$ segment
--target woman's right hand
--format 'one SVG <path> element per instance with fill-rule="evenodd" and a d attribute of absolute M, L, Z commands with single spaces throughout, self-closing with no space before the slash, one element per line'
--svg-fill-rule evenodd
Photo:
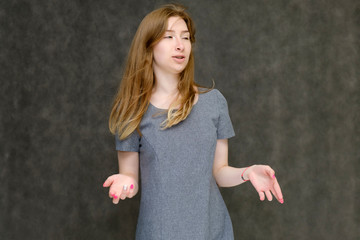
<path fill-rule="evenodd" d="M 137 194 L 138 190 L 138 184 L 136 180 L 132 177 L 122 174 L 115 174 L 109 177 L 108 177 L 106 181 L 104 182 L 103 187 L 110 187 L 109 190 L 109 197 L 113 199 L 113 203 L 118 205 L 119 199 L 123 200 L 127 198 L 131 198 Z"/>

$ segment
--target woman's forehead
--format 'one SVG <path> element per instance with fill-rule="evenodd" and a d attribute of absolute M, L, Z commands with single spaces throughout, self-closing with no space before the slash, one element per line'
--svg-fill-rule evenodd
<path fill-rule="evenodd" d="M 172 31 L 176 30 L 182 32 L 188 32 L 188 28 L 185 22 L 182 18 L 178 16 L 176 16 L 168 18 L 167 23 L 167 31 Z"/>

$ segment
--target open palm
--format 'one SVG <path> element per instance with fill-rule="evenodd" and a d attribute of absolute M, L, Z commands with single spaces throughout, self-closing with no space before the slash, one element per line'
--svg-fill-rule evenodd
<path fill-rule="evenodd" d="M 258 193 L 261 201 L 265 200 L 265 196 L 270 201 L 272 201 L 273 197 L 271 196 L 274 195 L 277 200 L 281 203 L 283 203 L 284 202 L 283 197 L 280 186 L 275 176 L 275 173 L 273 169 L 268 166 L 264 165 L 252 165 L 248 170 L 248 177 L 254 187 Z"/>

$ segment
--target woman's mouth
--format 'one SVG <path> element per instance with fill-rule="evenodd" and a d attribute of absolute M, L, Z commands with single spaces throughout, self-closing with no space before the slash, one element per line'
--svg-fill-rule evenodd
<path fill-rule="evenodd" d="M 181 55 L 175 55 L 177 56 L 173 56 L 173 58 L 177 63 L 181 63 L 184 62 L 185 58 L 185 56 Z"/>

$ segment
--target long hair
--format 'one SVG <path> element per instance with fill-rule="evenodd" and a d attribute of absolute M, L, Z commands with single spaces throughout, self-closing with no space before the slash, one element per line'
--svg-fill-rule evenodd
<path fill-rule="evenodd" d="M 117 133 L 120 139 L 124 139 L 134 131 L 139 129 L 140 122 L 149 105 L 153 87 L 155 83 L 155 78 L 153 70 L 153 48 L 162 38 L 167 28 L 167 21 L 170 17 L 177 16 L 184 20 L 189 31 L 191 44 L 195 44 L 195 28 L 192 20 L 186 12 L 183 6 L 176 4 L 170 4 L 153 11 L 147 15 L 145 17 L 140 24 L 135 35 L 130 48 L 125 69 L 123 75 L 119 88 L 114 100 L 109 120 L 109 128 L 113 135 Z M 194 57 L 191 49 L 188 63 L 184 70 L 180 73 L 178 86 L 179 96 L 170 106 L 167 113 L 167 118 L 162 124 L 162 128 L 165 129 L 177 124 L 185 119 L 190 113 L 193 106 L 196 94 L 195 86 L 199 86 L 194 81 Z M 175 109 L 178 105 L 180 107 Z"/>

